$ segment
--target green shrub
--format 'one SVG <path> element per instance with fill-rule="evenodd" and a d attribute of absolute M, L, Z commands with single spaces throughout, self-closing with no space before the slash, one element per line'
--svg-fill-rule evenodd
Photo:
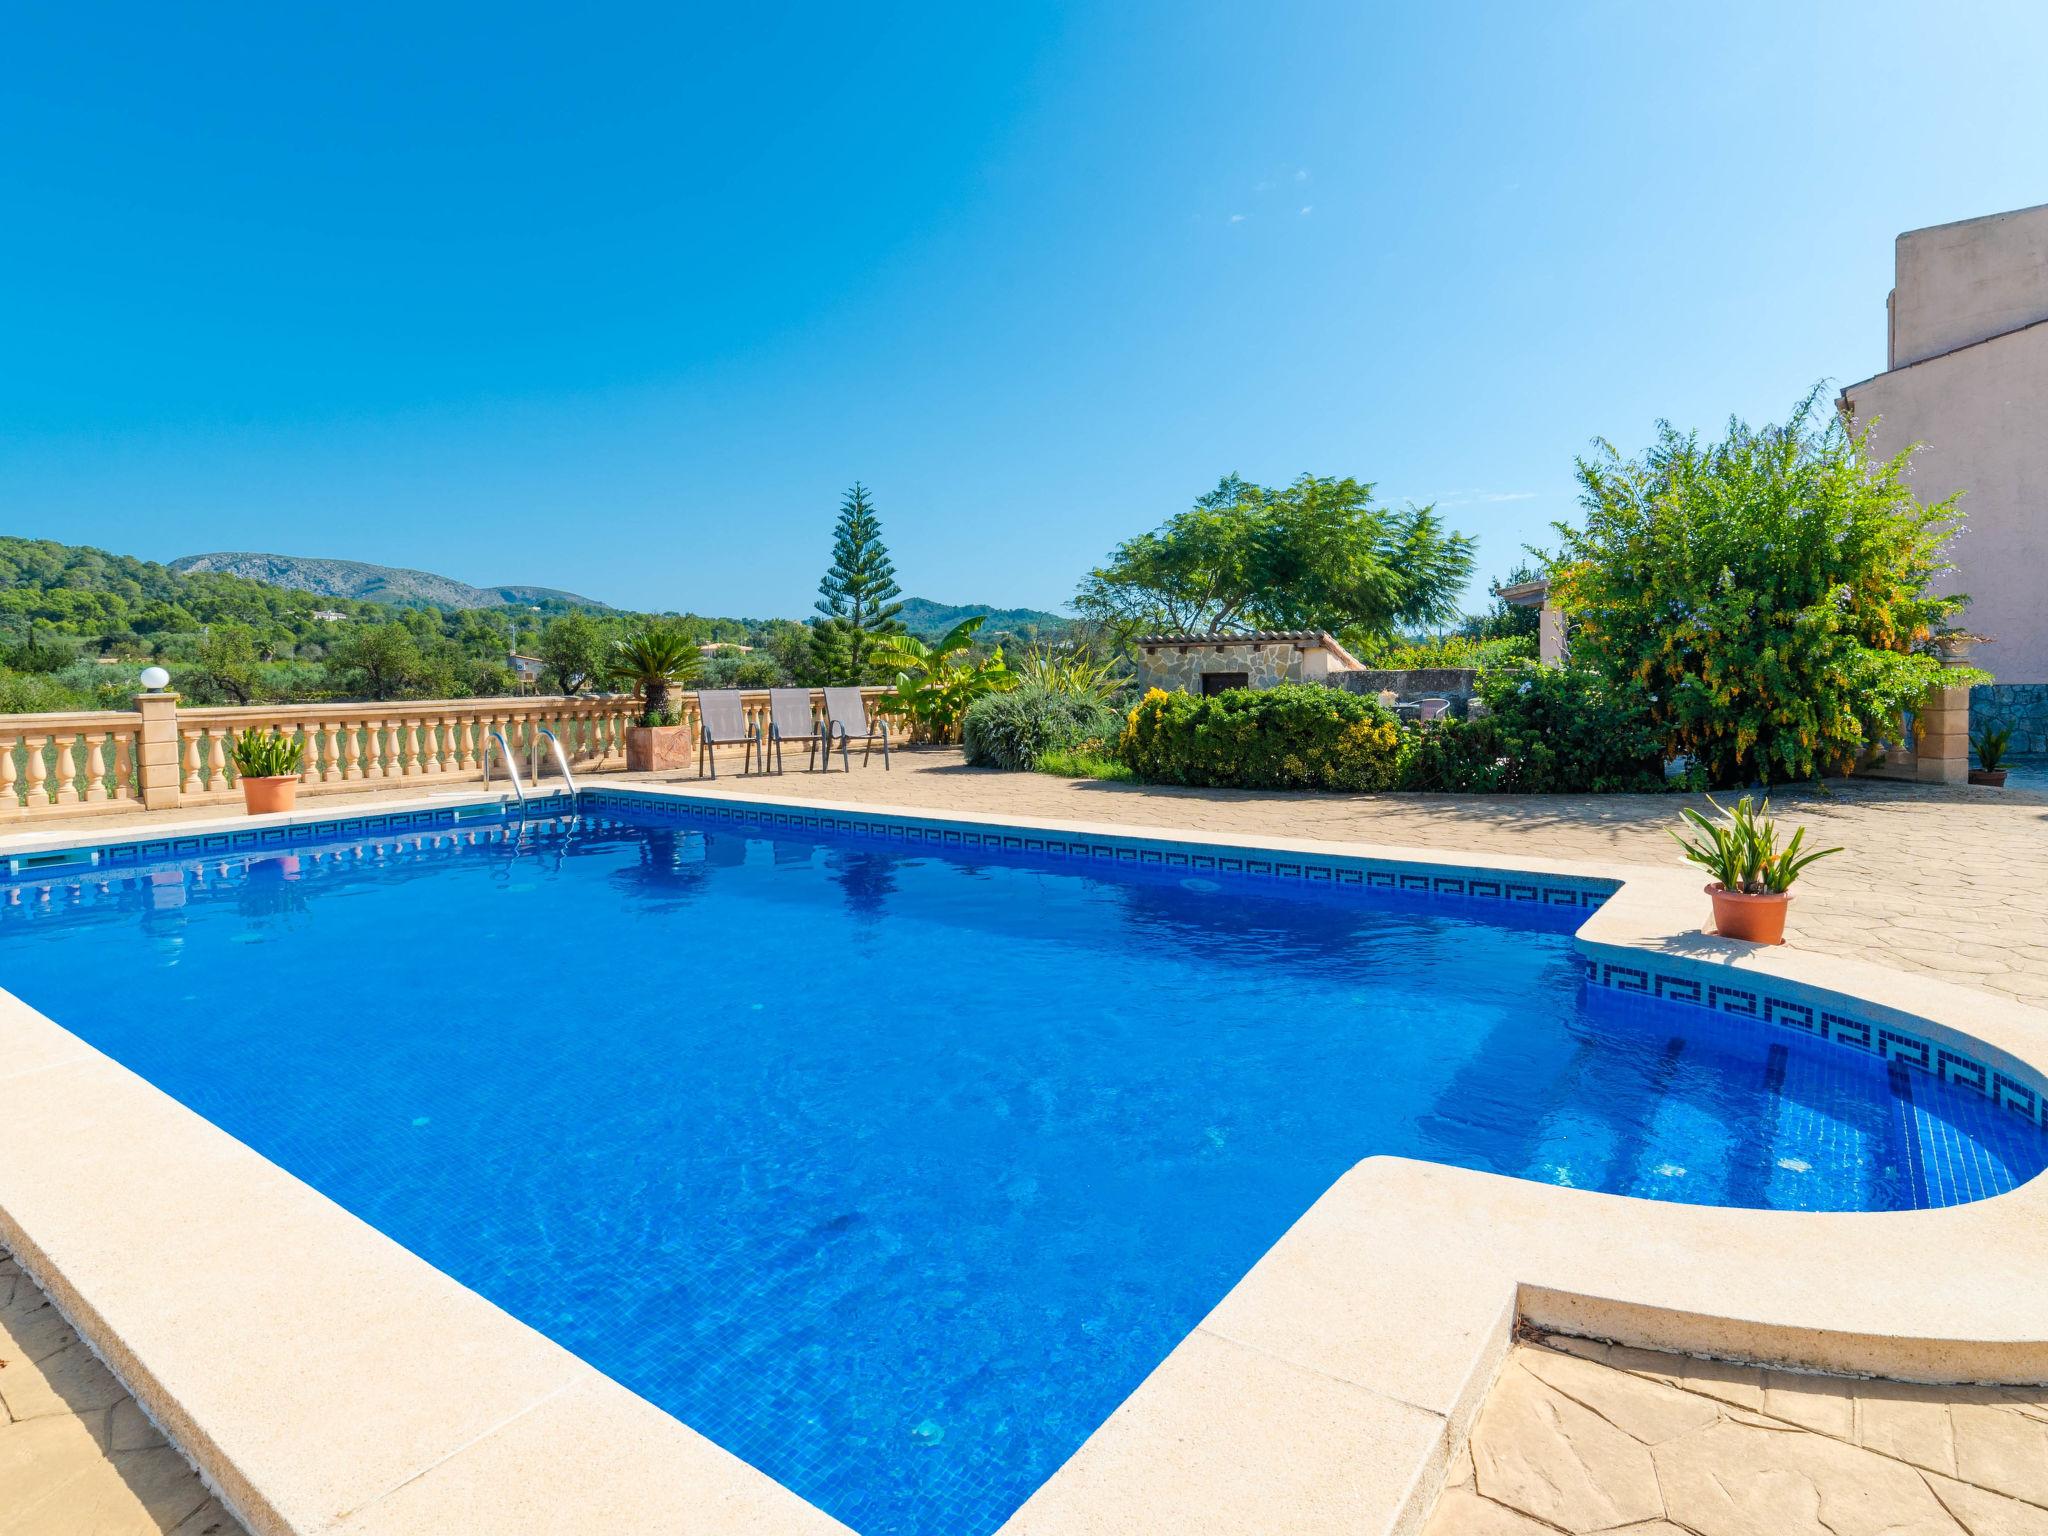
<path fill-rule="evenodd" d="M 303 744 L 299 739 L 274 730 L 259 730 L 251 728 L 234 737 L 231 755 L 237 775 L 244 778 L 293 776 L 303 769 Z"/>
<path fill-rule="evenodd" d="M 1206 698 L 1151 690 L 1131 712 L 1119 742 L 1119 754 L 1141 780 L 1194 786 L 1357 791 L 1385 790 L 1397 784 L 1405 736 L 1395 718 L 1375 701 L 1317 685 L 1289 684 L 1265 690 L 1237 689 Z"/>
<path fill-rule="evenodd" d="M 1100 742 L 1085 742 L 1077 746 L 1053 749 L 1041 754 L 1035 766 L 1039 772 L 1064 778 L 1127 781 L 1135 777 L 1133 771 Z"/>
<path fill-rule="evenodd" d="M 1475 698 L 1485 707 L 1481 718 L 1439 721 L 1414 733 L 1404 768 L 1404 787 L 1428 791 L 1527 793 L 1650 791 L 1665 789 L 1661 737 L 1641 689 L 1609 686 L 1596 674 L 1584 668 L 1517 666 L 1480 674 Z"/>
<path fill-rule="evenodd" d="M 1955 497 L 1923 504 L 1907 478 L 1910 450 L 1884 460 L 1868 457 L 1867 428 L 1851 428 L 1815 391 L 1784 424 L 1755 428 L 1734 420 L 1722 441 L 1705 443 L 1664 423 L 1647 453 L 1625 460 L 1610 447 L 1578 464 L 1584 527 L 1558 527 L 1564 545 L 1552 571 L 1552 595 L 1569 617 L 1574 660 L 1610 678 L 1641 684 L 1669 754 L 1694 758 L 1715 785 L 1781 781 L 1841 771 L 1874 741 L 1885 740 L 1930 688 L 1986 681 L 1984 673 L 1945 669 L 1934 644 L 1967 599 L 1929 590 L 1946 569 L 1945 544 L 1960 526 Z"/>
<path fill-rule="evenodd" d="M 1046 752 L 1075 747 L 1085 740 L 1113 735 L 1120 724 L 1115 711 L 1097 700 L 1040 686 L 1027 685 L 1008 692 L 987 694 L 968 705 L 962 720 L 962 739 L 968 764 L 1014 771 L 1031 771 Z"/>

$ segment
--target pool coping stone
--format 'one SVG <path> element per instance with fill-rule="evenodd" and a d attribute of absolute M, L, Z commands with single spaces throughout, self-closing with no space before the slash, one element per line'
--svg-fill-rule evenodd
<path fill-rule="evenodd" d="M 1574 1190 L 1401 1158 L 1372 1157 L 1343 1175 L 1004 1526 L 1002 1536 L 1264 1532 L 1418 1531 L 1518 1325 L 1792 1368 L 1946 1381 L 2048 1382 L 2048 1176 L 1992 1199 L 1936 1210 L 1843 1216 L 1682 1206 Z M 229 1507 L 257 1535 L 674 1531 L 684 1510 L 692 1533 L 821 1536 L 847 1528 L 392 1241 L 18 1000 L 0 992 L 0 1237 Z M 1706 907 L 1699 880 L 1680 869 L 916 810 L 633 783 L 585 788 L 587 801 L 693 804 L 752 822 L 781 815 L 946 830 L 1052 835 L 1113 851 L 1250 850 L 1335 868 L 1404 870 L 1426 877 L 1536 876 L 1593 898 L 1575 941 L 1593 965 L 1713 982 L 1899 1025 L 1902 1034 L 1998 1057 L 2037 1086 L 2048 1078 L 2048 1012 L 1969 987 L 1823 955 L 1737 944 L 1697 931 Z M 55 849 L 122 848 L 221 835 L 226 858 L 319 836 L 306 828 L 433 810 L 397 835 L 449 829 L 455 808 L 500 806 L 471 786 L 340 813 L 317 806 L 276 816 L 197 818 L 112 837 L 65 831 L 0 837 L 0 858 Z"/>

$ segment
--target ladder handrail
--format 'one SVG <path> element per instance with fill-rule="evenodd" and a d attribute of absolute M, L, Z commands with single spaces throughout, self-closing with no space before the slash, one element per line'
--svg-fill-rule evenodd
<path fill-rule="evenodd" d="M 513 792 L 523 811 L 527 797 L 518 770 L 516 762 L 502 729 L 489 732 L 486 740 L 483 761 L 483 781 L 485 789 L 489 790 L 492 749 L 494 744 L 502 760 L 512 785 Z"/>
<path fill-rule="evenodd" d="M 543 726 L 539 728 L 538 734 L 547 738 L 551 745 L 552 753 L 559 772 L 569 793 L 573 795 L 578 793 L 578 787 L 574 778 L 565 749 L 554 731 L 548 727 Z M 538 771 L 535 776 L 536 789 L 538 787 Z"/>

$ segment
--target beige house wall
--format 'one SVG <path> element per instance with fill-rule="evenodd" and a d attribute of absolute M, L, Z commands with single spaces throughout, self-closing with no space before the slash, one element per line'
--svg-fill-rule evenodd
<path fill-rule="evenodd" d="M 1888 356 L 1889 367 L 1895 369 L 2048 319 L 2048 205 L 1906 232 L 1898 237 Z"/>
<path fill-rule="evenodd" d="M 1961 622 L 1989 639 L 1971 657 L 2005 684 L 2048 684 L 2048 323 L 2040 323 L 1849 386 L 1843 395 L 1858 425 L 1871 425 L 1874 450 L 1886 457 L 1919 442 L 1911 473 L 1915 493 L 1926 502 L 1960 491 L 1967 530 L 1950 548 L 1958 569 L 1942 580 L 1942 590 L 1966 592 L 1972 601 Z"/>

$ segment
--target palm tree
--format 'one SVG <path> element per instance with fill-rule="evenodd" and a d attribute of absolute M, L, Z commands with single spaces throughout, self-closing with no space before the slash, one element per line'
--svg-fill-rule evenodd
<path fill-rule="evenodd" d="M 662 725 L 674 723 L 669 689 L 697 678 L 703 662 L 695 641 L 674 625 L 648 622 L 615 642 L 610 668 L 613 681 L 628 685 L 643 698 L 642 725 Z"/>

